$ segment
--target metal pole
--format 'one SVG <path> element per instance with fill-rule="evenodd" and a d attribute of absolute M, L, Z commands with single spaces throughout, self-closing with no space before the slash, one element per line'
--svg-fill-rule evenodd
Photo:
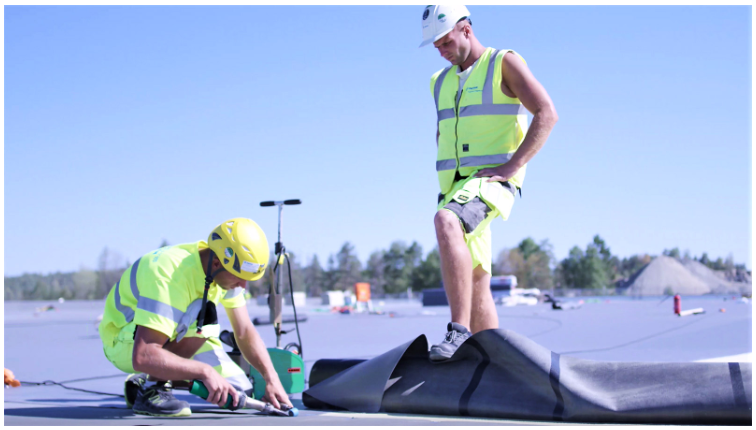
<path fill-rule="evenodd" d="M 276 260 L 274 263 L 277 271 L 275 275 L 276 279 L 275 284 L 271 286 L 268 301 L 270 312 L 270 322 L 273 324 L 276 335 L 276 347 L 281 349 L 282 319 L 283 295 L 281 289 L 282 280 L 283 260 L 284 253 L 281 239 L 282 225 L 282 213 L 283 205 L 297 205 L 302 203 L 299 199 L 292 199 L 281 201 L 268 201 L 260 202 L 260 206 L 265 207 L 278 206 L 278 240 L 275 245 L 275 256 Z"/>
<path fill-rule="evenodd" d="M 270 315 L 270 321 L 274 324 L 274 328 L 276 335 L 276 347 L 281 349 L 281 335 L 282 315 L 283 299 L 281 289 L 282 272 L 283 268 L 282 255 L 281 249 L 282 245 L 281 237 L 282 225 L 282 214 L 283 204 L 278 204 L 278 240 L 276 244 L 276 257 L 277 261 L 276 286 L 271 298 Z"/>

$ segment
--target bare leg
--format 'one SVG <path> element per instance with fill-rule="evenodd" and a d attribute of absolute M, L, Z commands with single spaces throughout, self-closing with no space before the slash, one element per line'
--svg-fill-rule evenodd
<path fill-rule="evenodd" d="M 490 287 L 490 283 L 491 275 L 482 268 L 479 264 L 473 271 L 472 303 L 471 322 L 470 330 L 474 333 L 484 330 L 498 328 L 498 318 Z"/>
<path fill-rule="evenodd" d="M 440 254 L 443 281 L 447 298 L 450 304 L 452 321 L 470 328 L 470 323 L 472 296 L 472 260 L 464 238 L 464 232 L 456 215 L 446 210 L 441 210 L 436 213 L 434 220 Z"/>

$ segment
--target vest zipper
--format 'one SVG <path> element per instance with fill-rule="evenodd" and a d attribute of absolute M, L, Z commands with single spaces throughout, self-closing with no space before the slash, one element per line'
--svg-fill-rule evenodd
<path fill-rule="evenodd" d="M 455 109 L 455 154 L 457 165 L 455 172 L 455 179 L 461 167 L 461 162 L 459 158 L 458 149 L 458 133 L 459 111 L 459 106 L 464 89 L 460 89 L 458 92 L 458 96 L 456 100 L 455 99 L 456 104 Z"/>

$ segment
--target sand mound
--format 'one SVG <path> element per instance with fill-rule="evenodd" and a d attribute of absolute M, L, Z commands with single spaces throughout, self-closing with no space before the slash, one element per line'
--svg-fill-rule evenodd
<path fill-rule="evenodd" d="M 671 290 L 674 294 L 689 295 L 701 295 L 711 292 L 711 288 L 707 284 L 692 273 L 675 258 L 664 256 L 659 256 L 652 261 L 632 277 L 628 282 L 627 295 L 638 296 L 659 296 L 667 294 Z"/>
<path fill-rule="evenodd" d="M 713 270 L 701 263 L 697 261 L 689 259 L 683 259 L 679 261 L 685 268 L 707 285 L 713 294 L 751 294 L 751 285 L 747 283 L 729 281 L 723 274 Z"/>

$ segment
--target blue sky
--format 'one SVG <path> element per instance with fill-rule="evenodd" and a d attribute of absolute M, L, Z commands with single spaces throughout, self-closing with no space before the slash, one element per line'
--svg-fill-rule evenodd
<path fill-rule="evenodd" d="M 278 218 L 274 208 L 259 208 L 260 200 L 300 198 L 304 204 L 284 208 L 284 240 L 288 249 L 309 260 L 316 253 L 323 262 L 347 240 L 354 244 L 361 260 L 395 240 L 418 241 L 427 253 L 436 245 L 432 221 L 438 188 L 435 170 L 435 116 L 428 78 L 447 64 L 433 47 L 420 48 L 422 7 L 5 7 L 5 19 L 4 274 L 96 268 L 98 256 L 105 245 L 131 262 L 165 240 L 176 243 L 205 239 L 212 228 L 229 217 L 244 216 L 257 220 L 274 243 Z M 470 6 L 473 29 L 483 45 L 517 50 L 552 97 L 561 118 L 542 151 L 530 162 L 521 200 L 516 201 L 510 221 L 493 223 L 493 253 L 529 237 L 550 241 L 559 260 L 576 244 L 582 248 L 598 233 L 616 255 L 655 254 L 675 246 L 694 255 L 728 256 L 751 267 L 751 7 L 511 7 Z"/>

